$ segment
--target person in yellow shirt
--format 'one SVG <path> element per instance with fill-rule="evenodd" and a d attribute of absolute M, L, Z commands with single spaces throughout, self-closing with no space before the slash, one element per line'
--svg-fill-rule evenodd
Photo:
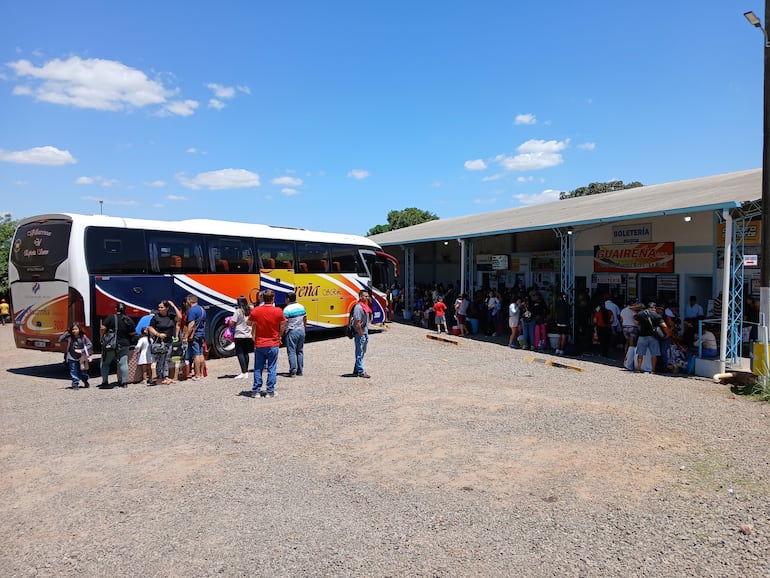
<path fill-rule="evenodd" d="M 6 325 L 6 321 L 9 321 L 10 308 L 8 304 L 4 298 L 0 302 L 0 318 L 2 322 L 2 325 Z"/>

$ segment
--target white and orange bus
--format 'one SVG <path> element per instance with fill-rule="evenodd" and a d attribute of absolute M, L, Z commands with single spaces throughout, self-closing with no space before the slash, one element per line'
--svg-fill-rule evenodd
<path fill-rule="evenodd" d="M 40 215 L 22 219 L 17 226 L 8 261 L 15 343 L 18 348 L 60 352 L 59 336 L 74 321 L 80 322 L 94 342 L 102 319 L 115 311 L 116 302 L 124 302 L 127 314 L 136 319 L 152 311 L 163 298 L 181 304 L 187 294 L 194 294 L 207 312 L 206 338 L 214 354 L 223 357 L 234 354 L 232 345 L 222 338 L 225 318 L 233 312 L 238 295 L 244 295 L 254 304 L 260 290 L 273 289 L 277 305 L 284 305 L 286 293 L 294 291 L 308 312 L 308 330 L 343 328 L 360 289 L 367 288 L 372 292 L 373 324 L 385 323 L 385 291 L 398 277 L 398 262 L 370 240 L 361 236 L 203 219 L 176 221 L 161 221 L 63 213 Z"/>

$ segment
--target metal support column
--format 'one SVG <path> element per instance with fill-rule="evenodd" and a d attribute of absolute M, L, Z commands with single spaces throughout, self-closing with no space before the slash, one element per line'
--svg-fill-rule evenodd
<path fill-rule="evenodd" d="M 404 277 L 405 285 L 404 290 L 405 294 L 404 303 L 405 311 L 410 312 L 414 311 L 414 292 L 415 288 L 414 279 L 414 247 L 408 246 L 404 248 Z"/>
<path fill-rule="evenodd" d="M 464 259 L 463 282 L 466 288 L 465 293 L 472 299 L 475 291 L 475 255 L 473 242 L 469 240 L 463 240 L 462 249 L 464 252 Z"/>
<path fill-rule="evenodd" d="M 575 313 L 574 274 L 574 248 L 575 244 L 573 228 L 569 228 L 565 230 L 559 229 L 553 229 L 560 241 L 560 290 L 568 296 L 571 310 L 570 317 L 574 320 Z M 573 321 L 571 324 L 571 340 L 574 344 L 574 333 L 575 325 Z"/>

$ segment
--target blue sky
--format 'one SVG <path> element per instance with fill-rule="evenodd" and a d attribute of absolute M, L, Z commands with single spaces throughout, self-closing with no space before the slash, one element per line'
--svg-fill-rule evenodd
<path fill-rule="evenodd" d="M 171 219 L 205 217 L 360 234 L 387 221 L 387 212 L 413 206 L 447 218 L 554 200 L 559 193 L 596 181 L 619 180 L 652 184 L 761 167 L 763 33 L 747 24 L 742 12 L 752 10 L 764 20 L 762 3 L 707 0 L 701 2 L 515 1 L 227 1 L 39 2 L 0 0 L 0 211 L 16 218 L 52 211 L 100 213 L 128 217 Z"/>

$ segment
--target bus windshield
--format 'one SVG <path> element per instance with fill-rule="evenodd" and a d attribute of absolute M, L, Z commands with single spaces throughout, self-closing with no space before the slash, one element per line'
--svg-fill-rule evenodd
<path fill-rule="evenodd" d="M 71 222 L 62 220 L 53 220 L 27 223 L 17 229 L 10 257 L 11 264 L 16 267 L 18 273 L 19 281 L 44 281 L 54 279 L 59 265 L 66 261 L 68 255 L 69 241 L 71 229 Z"/>

